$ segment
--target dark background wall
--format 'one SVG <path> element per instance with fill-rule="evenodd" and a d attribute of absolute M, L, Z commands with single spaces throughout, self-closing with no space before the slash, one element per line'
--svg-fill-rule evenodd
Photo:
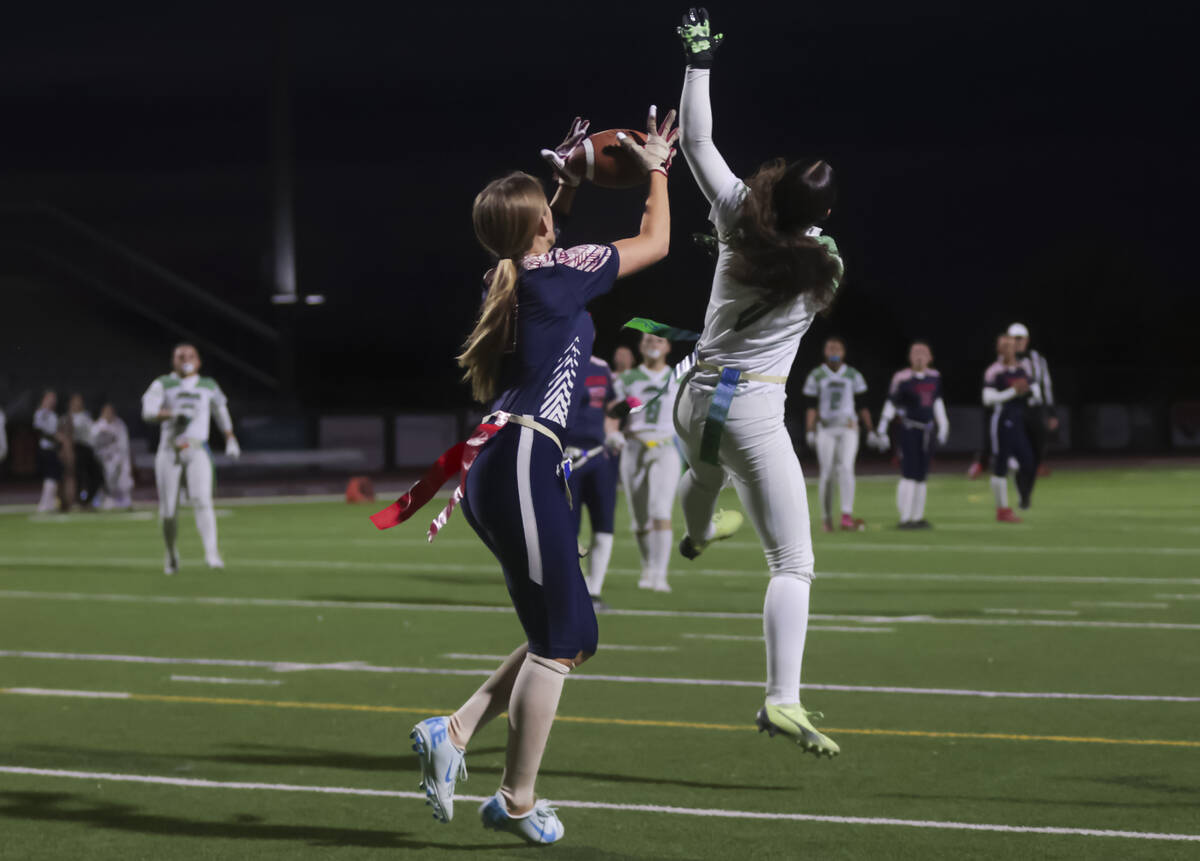
<path fill-rule="evenodd" d="M 293 382 L 280 399 L 308 408 L 459 407 L 467 402 L 451 358 L 472 321 L 486 257 L 474 242 L 468 217 L 472 196 L 490 177 L 513 167 L 542 173 L 537 148 L 557 143 L 573 115 L 584 114 L 596 128 L 638 125 L 648 104 L 675 106 L 682 77 L 675 5 L 658 3 L 559 4 L 465 2 L 59 7 L 18 13 L 0 35 L 0 104 L 4 121 L 0 203 L 45 201 L 285 332 L 285 341 L 253 358 Z M 1168 402 L 1200 396 L 1200 365 L 1192 334 L 1200 312 L 1194 269 L 1195 198 L 1200 187 L 1192 109 L 1194 67 L 1188 28 L 1152 4 L 1112 9 L 1057 3 L 918 3 L 716 3 L 709 10 L 727 37 L 713 80 L 716 140 L 735 170 L 747 174 L 767 156 L 821 155 L 839 170 L 842 201 L 829 226 L 848 263 L 848 279 L 835 308 L 803 342 L 798 370 L 818 361 L 822 335 L 836 330 L 879 393 L 913 336 L 931 339 L 953 402 L 973 401 L 997 330 L 1021 319 L 1052 361 L 1067 400 Z M 634 314 L 700 328 L 711 270 L 688 236 L 705 228 L 706 206 L 682 160 L 672 176 L 673 249 L 668 261 L 624 284 L 594 307 L 601 351 L 612 351 L 621 321 Z M 58 310 L 89 290 L 29 258 L 30 242 L 71 260 L 70 243 L 17 212 L 0 223 L 0 274 L 55 286 L 41 307 L 0 314 L 0 338 L 28 361 L 9 361 L 7 384 L 15 389 L 52 342 L 59 358 L 75 359 Z M 326 305 L 281 310 L 270 305 L 273 130 L 282 95 L 289 97 L 299 290 L 326 295 Z M 584 189 L 568 240 L 612 240 L 635 231 L 642 195 Z M 175 338 L 157 327 L 109 315 L 99 324 L 163 357 Z M 217 321 L 194 320 L 214 342 L 235 337 Z M 164 290 L 162 313 L 193 318 Z M 127 383 L 135 398 L 157 367 Z"/>

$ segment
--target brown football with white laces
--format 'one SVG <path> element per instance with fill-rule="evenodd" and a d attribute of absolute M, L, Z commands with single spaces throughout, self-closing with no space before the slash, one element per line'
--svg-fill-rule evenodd
<path fill-rule="evenodd" d="M 632 137 L 638 145 L 645 145 L 646 133 L 628 129 L 612 129 L 595 133 L 584 139 L 567 160 L 566 167 L 575 175 L 603 188 L 622 189 L 639 186 L 646 182 L 646 175 L 638 161 L 622 148 L 616 137 L 619 132 Z"/>

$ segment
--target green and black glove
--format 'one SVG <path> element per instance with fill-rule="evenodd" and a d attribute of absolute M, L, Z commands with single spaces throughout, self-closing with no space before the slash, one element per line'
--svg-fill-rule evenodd
<path fill-rule="evenodd" d="M 691 8 L 682 16 L 682 25 L 676 28 L 683 45 L 688 65 L 698 68 L 711 68 L 715 51 L 722 43 L 724 38 L 723 34 L 712 34 L 706 8 Z"/>

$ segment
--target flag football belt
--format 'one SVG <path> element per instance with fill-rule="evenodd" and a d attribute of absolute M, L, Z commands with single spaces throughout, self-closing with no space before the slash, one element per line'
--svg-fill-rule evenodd
<path fill-rule="evenodd" d="M 658 447 L 673 444 L 674 436 L 658 439 L 644 439 L 635 432 L 628 432 L 626 436 L 636 442 L 648 449 L 654 449 Z"/>
<path fill-rule="evenodd" d="M 903 426 L 908 429 L 927 431 L 934 426 L 935 422 L 920 422 L 906 418 L 902 418 Z"/>
<path fill-rule="evenodd" d="M 701 442 L 700 459 L 712 465 L 719 465 L 719 448 L 730 406 L 738 384 L 743 381 L 782 384 L 787 383 L 787 376 L 778 376 L 744 372 L 734 368 L 720 366 L 704 361 L 697 361 L 695 369 L 719 372 L 720 376 L 714 391 L 708 414 L 705 421 Z"/>
<path fill-rule="evenodd" d="M 460 480 L 448 503 L 430 525 L 427 535 L 430 542 L 445 525 L 457 505 L 463 498 L 468 471 L 483 447 L 508 423 L 527 427 L 551 439 L 561 453 L 563 448 L 557 435 L 550 429 L 532 417 L 497 411 L 487 416 L 477 425 L 468 439 L 453 446 L 444 452 L 416 483 L 393 504 L 371 516 L 371 521 L 381 530 L 391 528 L 407 520 L 429 501 L 448 480 L 459 474 Z M 559 473 L 566 483 L 570 471 L 568 459 L 566 467 L 560 467 Z M 566 496 L 570 505 L 569 490 Z"/>

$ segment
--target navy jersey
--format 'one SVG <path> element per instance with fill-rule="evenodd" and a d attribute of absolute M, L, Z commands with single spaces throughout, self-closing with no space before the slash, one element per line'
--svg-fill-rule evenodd
<path fill-rule="evenodd" d="M 491 409 L 532 416 L 561 434 L 568 424 L 581 358 L 590 355 L 594 339 L 594 327 L 586 311 L 586 303 L 612 289 L 619 269 L 619 254 L 612 245 L 582 245 L 567 249 L 553 249 L 544 255 L 527 257 L 521 261 L 517 289 L 517 328 L 515 352 L 504 356 L 500 377 L 501 392 Z"/>
<path fill-rule="evenodd" d="M 934 403 L 942 397 L 942 383 L 939 371 L 929 368 L 919 374 L 909 367 L 898 372 L 893 376 L 889 390 L 888 398 L 894 406 L 899 416 L 908 421 L 923 424 L 934 423 Z"/>
<path fill-rule="evenodd" d="M 613 376 L 608 364 L 602 359 L 591 356 L 583 378 L 583 385 L 576 387 L 576 394 L 566 434 L 563 440 L 564 445 L 587 449 L 603 444 L 606 436 L 604 422 L 606 405 L 615 399 Z"/>
<path fill-rule="evenodd" d="M 1028 360 L 1021 359 L 1015 366 L 1007 366 L 999 360 L 989 366 L 984 375 L 984 388 L 1002 392 L 1012 387 L 1014 380 L 1024 379 L 1028 382 L 1033 383 L 1032 369 Z M 1023 419 L 1025 411 L 1032 393 L 1022 394 L 994 406 L 993 412 L 1003 419 Z"/>

